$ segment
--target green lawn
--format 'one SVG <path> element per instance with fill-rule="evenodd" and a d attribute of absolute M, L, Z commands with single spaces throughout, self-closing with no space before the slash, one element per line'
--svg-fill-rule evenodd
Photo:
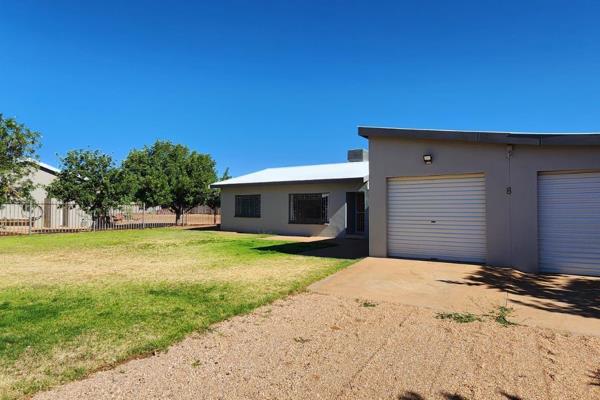
<path fill-rule="evenodd" d="M 350 264 L 349 260 L 313 257 L 295 254 L 316 245 L 267 240 L 261 236 L 175 229 L 142 230 L 0 238 L 0 399 L 19 398 L 67 381 L 80 378 L 95 370 L 113 365 L 127 359 L 165 348 L 190 333 L 237 314 L 247 312 L 259 306 L 304 288 L 309 284 Z"/>

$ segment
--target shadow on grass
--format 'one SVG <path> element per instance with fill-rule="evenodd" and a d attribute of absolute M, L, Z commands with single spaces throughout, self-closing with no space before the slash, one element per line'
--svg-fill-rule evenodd
<path fill-rule="evenodd" d="M 600 318 L 600 279 L 591 277 L 527 274 L 512 269 L 504 268 L 482 267 L 479 271 L 466 277 L 463 281 L 445 280 L 439 281 L 452 284 L 471 286 L 480 286 L 502 290 L 509 294 L 533 297 L 532 301 L 525 302 L 513 299 L 512 301 L 545 311 L 562 313 L 592 318 Z"/>
<path fill-rule="evenodd" d="M 339 239 L 327 239 L 310 242 L 297 242 L 273 245 L 259 246 L 253 249 L 263 252 L 275 252 L 298 255 L 298 254 L 317 257 L 332 258 L 350 260 L 355 260 L 368 256 L 368 241 L 363 239 Z"/>
<path fill-rule="evenodd" d="M 307 242 L 297 242 L 281 244 L 256 247 L 253 249 L 263 252 L 275 252 L 295 255 L 317 250 L 325 249 L 337 246 L 339 245 L 333 240 L 321 240 L 323 241 Z"/>
<path fill-rule="evenodd" d="M 221 231 L 220 226 L 221 225 L 200 225 L 202 226 L 184 227 L 184 229 L 192 231 Z"/>

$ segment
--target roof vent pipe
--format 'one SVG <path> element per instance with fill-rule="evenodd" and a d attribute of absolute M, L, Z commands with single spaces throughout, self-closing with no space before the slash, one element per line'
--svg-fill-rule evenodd
<path fill-rule="evenodd" d="M 368 150 L 364 149 L 351 149 L 353 150 L 348 150 L 347 157 L 348 162 L 359 162 L 368 161 Z"/>

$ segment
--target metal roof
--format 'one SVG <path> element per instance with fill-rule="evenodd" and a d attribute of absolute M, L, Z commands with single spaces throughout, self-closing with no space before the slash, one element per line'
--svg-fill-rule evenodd
<path fill-rule="evenodd" d="M 330 164 L 311 165 L 276 168 L 270 168 L 212 184 L 211 187 L 216 188 L 237 185 L 260 184 L 289 183 L 296 183 L 305 182 L 309 183 L 320 182 L 361 179 L 363 182 L 368 180 L 369 170 L 369 161 L 361 162 L 349 162 Z"/>
<path fill-rule="evenodd" d="M 440 140 L 448 140 L 487 143 L 521 144 L 541 146 L 544 145 L 600 145 L 600 133 L 539 133 L 517 132 L 479 131 L 451 130 L 427 129 L 399 128 L 375 127 L 359 127 L 358 130 L 359 135 L 366 138 L 377 137 L 395 137 L 413 139 Z"/>
<path fill-rule="evenodd" d="M 53 166 L 40 161 L 32 158 L 27 158 L 26 160 L 35 164 L 39 167 L 38 168 L 52 174 L 56 175 L 60 173 L 60 169 L 57 168 Z"/>

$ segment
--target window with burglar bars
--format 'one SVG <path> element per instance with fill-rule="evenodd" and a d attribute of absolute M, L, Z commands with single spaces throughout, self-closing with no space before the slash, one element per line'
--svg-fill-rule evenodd
<path fill-rule="evenodd" d="M 289 194 L 289 224 L 324 224 L 329 222 L 328 213 L 328 203 L 329 193 L 306 193 L 302 194 Z"/>
<path fill-rule="evenodd" d="M 235 195 L 235 217 L 260 218 L 261 214 L 261 195 Z"/>

